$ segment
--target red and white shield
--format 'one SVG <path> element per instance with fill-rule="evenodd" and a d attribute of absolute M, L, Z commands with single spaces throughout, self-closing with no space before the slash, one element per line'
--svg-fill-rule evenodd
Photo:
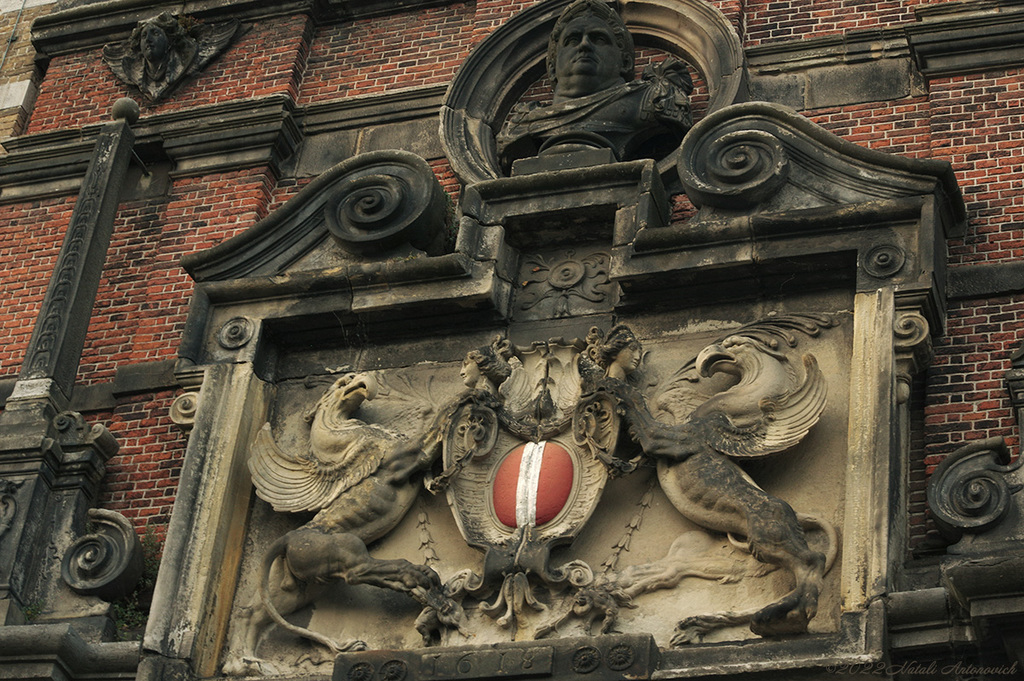
<path fill-rule="evenodd" d="M 558 443 L 541 441 L 525 443 L 511 450 L 498 465 L 492 484 L 492 498 L 495 515 L 501 524 L 508 528 L 531 527 L 540 527 L 556 518 L 564 508 L 572 493 L 574 478 L 573 458 L 567 450 Z"/>

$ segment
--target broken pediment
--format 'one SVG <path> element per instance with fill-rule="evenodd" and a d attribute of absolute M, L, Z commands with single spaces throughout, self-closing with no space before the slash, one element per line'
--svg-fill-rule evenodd
<path fill-rule="evenodd" d="M 414 154 L 397 150 L 365 153 L 347 160 L 320 175 L 279 209 L 245 232 L 206 251 L 183 258 L 182 265 L 196 281 L 217 281 L 282 274 L 288 272 L 322 270 L 360 264 L 368 260 L 409 258 L 420 252 L 438 256 L 448 248 L 446 229 L 450 220 L 449 202 L 426 161 Z"/>

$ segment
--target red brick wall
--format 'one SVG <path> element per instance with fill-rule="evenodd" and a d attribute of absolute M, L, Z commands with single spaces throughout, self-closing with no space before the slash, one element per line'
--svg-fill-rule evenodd
<path fill-rule="evenodd" d="M 199 73 L 185 78 L 168 100 L 157 104 L 150 104 L 143 100 L 136 89 L 120 82 L 102 60 L 101 49 L 55 57 L 49 65 L 28 125 L 27 133 L 87 125 L 110 120 L 110 108 L 118 98 L 130 96 L 140 102 L 143 116 L 236 100 L 256 98 L 279 93 L 297 97 L 299 81 L 307 59 L 311 21 L 303 15 L 258 22 Z"/>
<path fill-rule="evenodd" d="M 168 391 L 154 394 L 135 396 L 120 403 L 112 412 L 85 414 L 90 423 L 104 423 L 120 444 L 119 452 L 108 461 L 106 474 L 100 492 L 99 504 L 103 507 L 120 512 L 140 529 L 151 529 L 162 543 L 169 521 L 184 455 L 186 436 L 169 420 L 168 411 L 176 393 Z"/>
<path fill-rule="evenodd" d="M 175 358 L 192 293 L 192 282 L 179 264 L 182 255 L 204 250 L 246 229 L 265 216 L 275 180 L 268 168 L 257 169 L 175 180 L 169 196 L 160 202 L 136 201 L 122 205 L 109 250 L 79 371 L 79 383 L 86 384 L 111 380 L 117 366 L 121 364 L 170 359 Z"/>
<path fill-rule="evenodd" d="M 893 0 L 872 2 L 868 0 L 746 0 L 746 47 L 771 42 L 818 37 L 856 29 L 891 27 L 895 24 L 914 21 L 913 9 L 916 5 L 929 4 L 933 0 Z"/>
<path fill-rule="evenodd" d="M 306 104 L 332 100 L 350 96 L 372 94 L 416 86 L 450 82 L 474 41 L 473 4 L 455 4 L 418 12 L 407 12 L 381 18 L 369 19 L 323 27 L 317 31 L 300 92 L 299 103 Z"/>
<path fill-rule="evenodd" d="M 32 331 L 33 321 L 38 313 L 70 218 L 75 199 L 71 196 L 28 203 L 0 205 L 0 260 L 3 264 L 0 279 L 0 335 L 4 340 L 0 346 L 0 378 L 17 378 Z"/>

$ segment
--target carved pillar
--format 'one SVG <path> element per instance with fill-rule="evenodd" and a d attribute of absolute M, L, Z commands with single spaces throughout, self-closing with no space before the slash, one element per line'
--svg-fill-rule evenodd
<path fill-rule="evenodd" d="M 108 460 L 118 449 L 115 440 L 103 426 L 88 426 L 79 414 L 64 411 L 74 382 L 112 230 L 122 184 L 128 168 L 134 137 L 128 123 L 138 117 L 138 107 L 130 101 L 114 105 L 116 120 L 100 133 L 34 328 L 18 382 L 0 417 L 0 625 L 20 623 L 25 606 L 54 617 L 93 614 L 98 601 L 78 602 L 59 579 L 62 558 L 76 536 L 84 532 L 86 512 L 93 503 Z M 71 599 L 53 598 L 61 590 Z"/>
<path fill-rule="evenodd" d="M 213 675 L 228 624 L 232 594 L 236 585 L 248 518 L 252 482 L 247 466 L 249 444 L 266 419 L 271 387 L 256 375 L 250 362 L 235 364 L 219 364 L 208 367 L 200 391 L 186 395 L 197 395 L 190 436 L 146 634 L 144 648 L 162 655 L 146 664 L 160 666 L 169 660 L 188 659 L 201 677 Z"/>
<path fill-rule="evenodd" d="M 848 438 L 849 443 L 847 488 L 860 490 L 861 494 L 851 495 L 847 499 L 842 572 L 842 599 L 844 611 L 866 608 L 870 601 L 885 593 L 889 574 L 889 514 L 888 501 L 891 485 L 890 456 L 890 438 L 894 387 L 890 372 L 894 359 L 892 332 L 894 321 L 894 305 L 892 289 L 881 288 L 875 291 L 858 293 L 855 297 L 853 352 L 851 367 Z"/>

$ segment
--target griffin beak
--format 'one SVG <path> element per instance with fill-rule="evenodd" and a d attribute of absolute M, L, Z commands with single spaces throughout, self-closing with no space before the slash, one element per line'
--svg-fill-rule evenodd
<path fill-rule="evenodd" d="M 720 344 L 715 344 L 705 347 L 698 355 L 696 361 L 696 366 L 701 376 L 709 378 L 712 374 L 721 372 L 734 373 L 736 357 Z"/>
<path fill-rule="evenodd" d="M 346 401 L 358 395 L 362 401 L 371 400 L 377 395 L 378 389 L 378 384 L 371 374 L 357 374 L 345 388 L 344 397 Z"/>

